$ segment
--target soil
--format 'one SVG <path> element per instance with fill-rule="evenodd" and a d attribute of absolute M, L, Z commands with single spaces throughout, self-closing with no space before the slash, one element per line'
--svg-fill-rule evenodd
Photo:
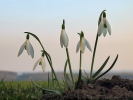
<path fill-rule="evenodd" d="M 63 94 L 63 96 L 61 96 L 54 94 L 45 94 L 42 98 L 41 100 L 133 100 L 133 80 L 125 79 L 123 79 L 119 76 L 115 75 L 111 78 L 113 79 L 102 79 L 95 82 L 95 84 L 90 84 L 88 85 L 84 83 L 80 86 L 80 89 L 71 91 L 70 90 L 66 90 Z"/>

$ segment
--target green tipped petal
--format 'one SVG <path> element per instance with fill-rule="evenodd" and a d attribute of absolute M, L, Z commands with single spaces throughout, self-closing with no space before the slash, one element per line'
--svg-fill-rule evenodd
<path fill-rule="evenodd" d="M 111 36 L 111 27 L 107 19 L 106 18 L 106 13 L 105 12 L 102 14 L 105 14 L 105 16 L 102 16 L 104 17 L 100 19 L 100 22 L 98 26 L 98 30 L 97 33 L 99 37 L 103 32 L 103 34 L 104 38 L 105 37 L 107 33 L 108 30 L 108 32 Z M 100 16 L 101 16 L 101 15 L 100 14 Z"/>

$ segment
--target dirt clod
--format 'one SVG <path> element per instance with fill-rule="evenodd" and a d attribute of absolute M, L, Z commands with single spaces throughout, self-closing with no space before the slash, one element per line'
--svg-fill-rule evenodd
<path fill-rule="evenodd" d="M 91 99 L 96 100 L 104 100 L 102 99 L 111 100 L 133 100 L 133 80 L 126 79 L 122 79 L 120 76 L 116 75 L 114 75 L 111 80 L 107 79 L 104 79 L 96 81 L 95 84 L 91 84 L 87 85 L 88 84 L 83 83 L 80 89 L 71 91 L 69 90 L 65 91 L 63 96 L 61 96 L 54 94 L 45 94 L 42 98 L 42 100 L 93 100 Z"/>

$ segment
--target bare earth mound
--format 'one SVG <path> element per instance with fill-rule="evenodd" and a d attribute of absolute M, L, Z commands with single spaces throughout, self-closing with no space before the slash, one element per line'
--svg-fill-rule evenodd
<path fill-rule="evenodd" d="M 121 79 L 121 77 L 116 75 L 114 75 L 111 80 L 107 79 L 104 79 L 96 81 L 95 84 L 92 85 L 92 84 L 87 85 L 83 83 L 81 87 L 82 88 L 77 90 L 71 91 L 67 90 L 63 95 L 64 96 L 60 96 L 55 94 L 45 94 L 42 98 L 42 100 L 93 100 L 91 99 L 96 100 L 104 100 L 102 99 L 111 100 L 133 100 L 133 80 L 125 79 Z"/>

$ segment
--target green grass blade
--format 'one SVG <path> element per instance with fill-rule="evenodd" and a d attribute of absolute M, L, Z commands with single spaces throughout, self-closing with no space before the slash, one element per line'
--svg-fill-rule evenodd
<path fill-rule="evenodd" d="M 64 76 L 65 82 L 68 84 L 66 85 L 70 87 L 73 86 L 73 84 L 68 75 L 66 72 L 67 65 L 68 61 L 68 58 L 65 63 L 64 70 Z"/>
<path fill-rule="evenodd" d="M 62 78 L 63 84 L 62 86 L 66 87 L 67 85 L 66 80 L 65 82 L 64 78 Z"/>
<path fill-rule="evenodd" d="M 3 83 L 6 76 L 6 73 L 2 79 L 1 78 L 0 84 L 2 84 Z"/>
<path fill-rule="evenodd" d="M 49 75 L 49 71 L 48 73 L 48 89 L 50 89 L 50 82 Z"/>
<path fill-rule="evenodd" d="M 52 88 L 54 89 L 55 88 L 54 85 L 54 77 L 52 69 L 51 68 L 51 72 L 52 84 Z"/>
<path fill-rule="evenodd" d="M 115 64 L 118 58 L 118 53 L 114 61 L 108 70 L 107 70 L 96 78 L 95 78 L 93 82 L 94 82 L 101 77 L 111 70 Z"/>
<path fill-rule="evenodd" d="M 93 79 L 100 73 L 107 63 L 110 57 L 109 55 L 108 57 L 103 64 L 98 70 L 99 71 L 96 71 L 94 75 L 92 77 Z"/>

